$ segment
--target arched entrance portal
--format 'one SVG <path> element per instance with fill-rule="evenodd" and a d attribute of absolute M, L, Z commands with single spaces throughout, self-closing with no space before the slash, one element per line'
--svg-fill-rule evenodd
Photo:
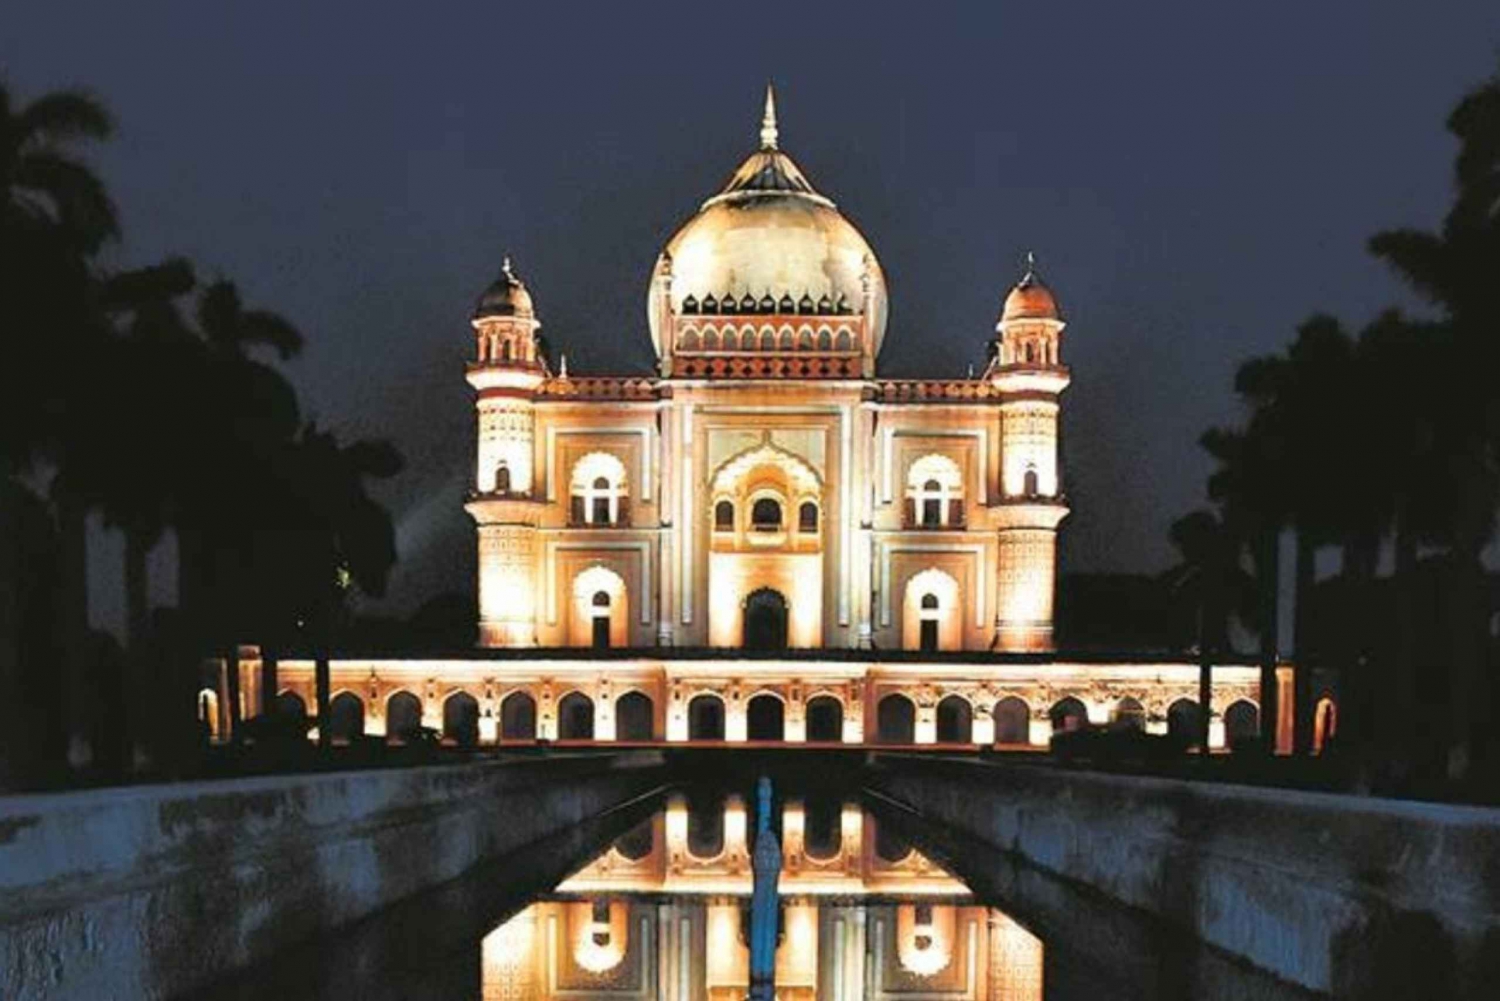
<path fill-rule="evenodd" d="M 751 593 L 746 599 L 744 618 L 744 648 L 752 650 L 783 650 L 787 648 L 788 625 L 788 608 L 786 600 L 781 593 L 769 588 L 761 588 Z"/>

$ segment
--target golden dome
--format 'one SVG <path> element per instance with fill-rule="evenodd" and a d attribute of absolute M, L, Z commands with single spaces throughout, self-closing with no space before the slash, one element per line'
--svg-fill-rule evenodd
<path fill-rule="evenodd" d="M 879 351 L 887 320 L 887 296 L 884 276 L 869 244 L 828 198 L 817 192 L 794 161 L 778 148 L 773 97 L 768 89 L 766 111 L 761 130 L 761 147 L 741 164 L 720 192 L 704 202 L 697 213 L 673 235 L 656 265 L 648 299 L 648 315 L 653 343 L 661 353 L 660 319 L 663 279 L 670 268 L 671 310 L 678 313 L 689 296 L 700 302 L 708 296 L 801 301 L 805 297 L 840 304 L 852 312 L 869 312 L 874 351 Z"/>
<path fill-rule="evenodd" d="M 1001 318 L 1002 322 L 1017 320 L 1060 320 L 1060 310 L 1053 294 L 1035 274 L 1033 256 L 1028 253 L 1028 268 L 1026 273 L 1008 295 L 1004 303 Z"/>
<path fill-rule="evenodd" d="M 515 316 L 532 319 L 534 315 L 532 299 L 523 282 L 513 274 L 510 258 L 506 256 L 503 262 L 501 274 L 483 293 L 476 304 L 473 314 L 475 320 L 497 316 Z"/>

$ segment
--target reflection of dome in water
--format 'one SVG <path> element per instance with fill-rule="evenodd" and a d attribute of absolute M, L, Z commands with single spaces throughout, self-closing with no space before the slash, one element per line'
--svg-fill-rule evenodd
<path fill-rule="evenodd" d="M 864 312 L 867 271 L 873 348 L 878 353 L 888 316 L 884 275 L 867 241 L 827 198 L 818 193 L 790 157 L 778 148 L 773 95 L 768 91 L 760 148 L 743 162 L 719 193 L 706 201 L 670 240 L 652 278 L 670 261 L 672 309 L 680 313 L 685 299 L 733 296 L 736 301 L 744 298 L 823 302 L 830 311 Z M 652 338 L 659 354 L 662 348 L 659 326 L 660 284 L 653 279 L 647 308 Z"/>

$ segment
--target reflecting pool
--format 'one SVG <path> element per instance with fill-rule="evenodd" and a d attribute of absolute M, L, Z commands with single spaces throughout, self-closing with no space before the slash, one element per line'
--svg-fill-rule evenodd
<path fill-rule="evenodd" d="M 753 801 L 745 793 L 722 789 L 686 789 L 651 798 L 383 912 L 336 935 L 308 943 L 203 994 L 200 999 L 383 999 L 465 1001 L 743 1000 L 748 989 Z M 775 963 L 777 995 L 783 1001 L 1069 1001 L 1087 998 L 1298 998 L 1307 997 L 1164 930 L 1127 910 L 1034 871 L 996 862 L 994 852 L 968 858 L 969 879 L 962 879 L 902 835 L 915 833 L 877 802 L 812 794 L 776 800 L 770 823 L 783 850 Z"/>

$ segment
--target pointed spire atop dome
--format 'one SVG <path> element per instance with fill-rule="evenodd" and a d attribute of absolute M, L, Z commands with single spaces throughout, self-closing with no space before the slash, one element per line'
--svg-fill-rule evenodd
<path fill-rule="evenodd" d="M 776 150 L 778 146 L 779 131 L 777 125 L 773 84 L 768 82 L 766 90 L 763 115 L 760 133 L 760 142 L 762 150 Z"/>

